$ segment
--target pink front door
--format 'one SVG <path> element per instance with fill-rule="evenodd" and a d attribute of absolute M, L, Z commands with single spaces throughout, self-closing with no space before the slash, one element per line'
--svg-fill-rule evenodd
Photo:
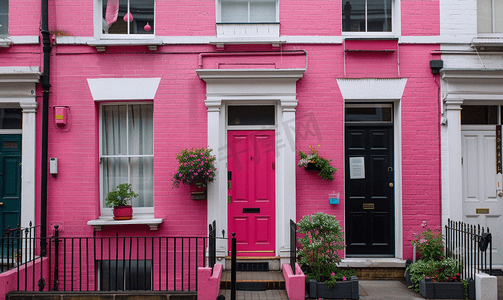
<path fill-rule="evenodd" d="M 237 256 L 274 256 L 275 238 L 275 131 L 228 131 L 228 221 L 229 237 L 232 232 L 236 232 L 237 244 Z M 229 242 L 229 254 L 231 249 Z"/>

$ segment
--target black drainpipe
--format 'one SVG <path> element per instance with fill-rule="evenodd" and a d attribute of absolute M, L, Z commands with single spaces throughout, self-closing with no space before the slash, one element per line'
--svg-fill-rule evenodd
<path fill-rule="evenodd" d="M 40 218 L 41 226 L 41 232 L 40 234 L 41 240 L 40 244 L 41 250 L 40 256 L 46 256 L 47 250 L 47 244 L 46 240 L 47 234 L 47 166 L 48 134 L 49 93 L 50 86 L 49 82 L 50 74 L 49 76 L 50 54 L 51 48 L 48 21 L 48 0 L 41 0 L 41 30 L 44 56 L 43 61 L 42 86 L 43 92 L 42 131 L 41 167 L 41 199 L 40 203 L 41 207 L 41 214 Z"/>

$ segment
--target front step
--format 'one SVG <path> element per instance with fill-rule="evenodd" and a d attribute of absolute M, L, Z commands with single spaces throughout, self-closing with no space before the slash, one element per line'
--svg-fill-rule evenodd
<path fill-rule="evenodd" d="M 237 271 L 236 274 L 236 278 L 237 290 L 250 291 L 259 291 L 268 290 L 285 289 L 285 281 L 283 275 L 281 271 Z M 223 271 L 221 278 L 221 289 L 231 289 L 231 271 Z"/>
<path fill-rule="evenodd" d="M 279 257 L 237 257 L 237 271 L 281 271 L 281 265 Z M 231 270 L 231 256 L 226 256 L 225 261 L 224 270 Z"/>

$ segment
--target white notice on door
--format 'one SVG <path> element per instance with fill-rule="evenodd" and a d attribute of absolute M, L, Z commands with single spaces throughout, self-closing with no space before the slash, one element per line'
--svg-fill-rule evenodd
<path fill-rule="evenodd" d="M 350 162 L 350 179 L 364 179 L 365 177 L 364 157 L 351 157 L 349 158 Z"/>

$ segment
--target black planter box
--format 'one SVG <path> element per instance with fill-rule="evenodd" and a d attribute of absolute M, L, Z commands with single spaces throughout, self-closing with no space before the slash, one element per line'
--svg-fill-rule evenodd
<path fill-rule="evenodd" d="M 338 281 L 334 287 L 329 288 L 327 283 L 321 282 L 323 283 L 318 282 L 314 279 L 310 280 L 309 285 L 309 298 L 326 298 L 349 299 L 359 299 L 359 288 L 358 279 L 356 276 L 352 276 L 349 281 Z"/>
<path fill-rule="evenodd" d="M 432 282 L 432 280 L 423 278 L 419 283 L 419 291 L 422 296 L 428 299 L 465 299 L 465 288 L 463 282 Z M 475 284 L 473 280 L 469 278 L 468 283 L 468 299 L 475 299 Z"/>
<path fill-rule="evenodd" d="M 307 166 L 305 168 L 306 171 L 311 170 L 315 170 L 319 171 L 320 169 L 321 168 L 317 167 L 315 163 L 313 163 L 309 162 Z"/>
<path fill-rule="evenodd" d="M 405 268 L 406 267 L 405 279 L 407 286 L 411 286 L 412 284 L 411 280 L 410 271 L 411 270 L 407 269 L 412 263 L 412 262 L 409 258 L 406 262 Z"/>

